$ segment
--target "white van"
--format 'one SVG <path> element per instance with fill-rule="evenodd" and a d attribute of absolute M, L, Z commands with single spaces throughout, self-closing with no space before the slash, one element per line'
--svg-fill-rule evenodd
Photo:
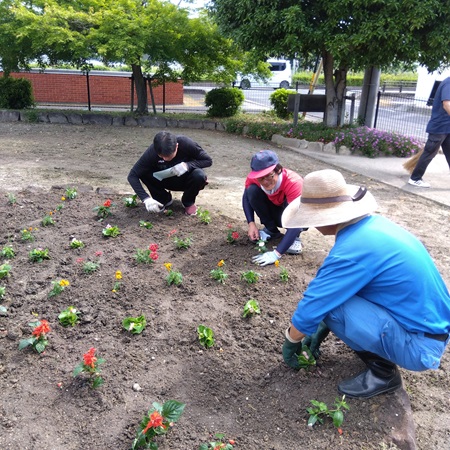
<path fill-rule="evenodd" d="M 272 87 L 276 89 L 281 88 L 289 88 L 291 84 L 292 78 L 291 80 L 292 74 L 291 65 L 289 60 L 268 59 L 267 61 L 270 66 L 271 76 L 265 83 L 260 80 L 256 80 L 252 75 L 238 76 L 235 84 L 239 86 L 242 89 L 249 89 L 252 87 Z"/>

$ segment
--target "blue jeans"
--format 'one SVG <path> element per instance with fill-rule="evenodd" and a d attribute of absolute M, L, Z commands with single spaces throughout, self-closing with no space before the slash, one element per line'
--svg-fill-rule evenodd
<path fill-rule="evenodd" d="M 359 296 L 354 296 L 346 302 L 332 311 L 325 317 L 324 321 L 331 331 L 355 351 L 368 351 L 388 360 L 406 369 L 414 371 L 423 371 L 429 369 L 438 369 L 442 355 L 449 340 L 442 342 L 426 337 L 421 333 L 410 332 L 404 329 L 387 310 Z"/>
<path fill-rule="evenodd" d="M 424 150 L 417 163 L 412 173 L 410 178 L 415 181 L 420 180 L 423 176 L 428 166 L 432 160 L 437 154 L 441 146 L 446 159 L 450 168 L 450 134 L 434 134 L 430 133 L 424 148 Z"/>

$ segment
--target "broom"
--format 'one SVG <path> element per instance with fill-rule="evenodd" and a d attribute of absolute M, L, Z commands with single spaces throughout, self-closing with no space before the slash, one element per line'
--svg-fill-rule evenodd
<path fill-rule="evenodd" d="M 411 174 L 413 171 L 419 159 L 423 152 L 423 147 L 421 150 L 410 158 L 404 163 L 403 162 L 403 167 Z"/>

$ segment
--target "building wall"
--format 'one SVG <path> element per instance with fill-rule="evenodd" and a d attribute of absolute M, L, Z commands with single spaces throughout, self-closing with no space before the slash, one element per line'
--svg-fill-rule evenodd
<path fill-rule="evenodd" d="M 80 71 L 68 70 L 51 70 L 43 72 L 33 70 L 29 72 L 11 73 L 11 77 L 29 79 L 32 83 L 34 99 L 36 103 L 88 104 L 88 78 L 91 105 L 131 105 L 131 73 L 125 72 L 108 72 L 94 71 L 90 72 L 88 77 Z M 165 105 L 183 105 L 183 84 L 181 80 L 177 82 L 166 83 L 165 90 Z M 158 86 L 153 88 L 155 104 L 163 105 L 163 86 Z M 137 105 L 137 98 L 134 92 L 134 105 Z M 149 104 L 152 102 L 148 91 Z M 0 72 L 1 77 L 4 72 Z"/>

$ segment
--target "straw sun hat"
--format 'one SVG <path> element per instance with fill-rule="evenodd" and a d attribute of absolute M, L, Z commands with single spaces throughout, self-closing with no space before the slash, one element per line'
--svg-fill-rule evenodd
<path fill-rule="evenodd" d="M 344 223 L 373 212 L 377 209 L 377 204 L 373 196 L 363 187 L 347 184 L 342 174 L 335 170 L 326 169 L 308 174 L 304 177 L 302 196 L 290 203 L 284 211 L 282 217 L 282 227 L 287 228 L 299 228 L 318 227 Z"/>

